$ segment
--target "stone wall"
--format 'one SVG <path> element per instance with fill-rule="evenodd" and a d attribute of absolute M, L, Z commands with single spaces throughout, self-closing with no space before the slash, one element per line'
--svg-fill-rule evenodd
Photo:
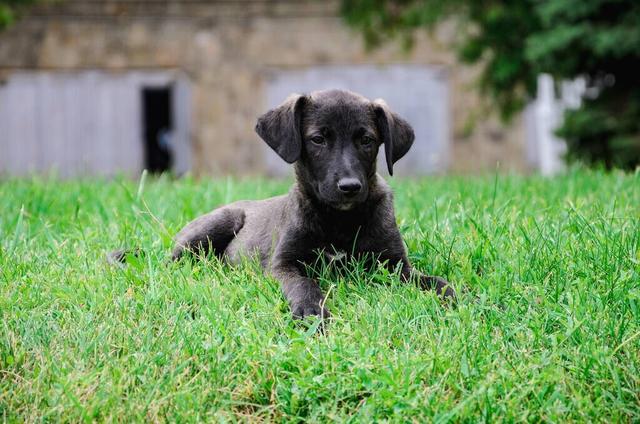
<path fill-rule="evenodd" d="M 253 130 L 256 118 L 265 108 L 264 84 L 271 69 L 300 68 L 319 65 L 408 63 L 438 65 L 446 69 L 450 85 L 450 104 L 453 129 L 451 172 L 493 171 L 498 160 L 502 170 L 525 170 L 524 134 L 520 119 L 507 129 L 494 119 L 478 113 L 479 103 L 474 86 L 475 70 L 457 65 L 453 56 L 440 40 L 449 37 L 445 28 L 433 39 L 419 34 L 414 50 L 405 53 L 399 46 L 390 44 L 371 52 L 365 51 L 361 37 L 345 26 L 337 15 L 337 2 L 245 0 L 236 1 L 164 0 L 63 0 L 33 9 L 29 15 L 0 35 L 0 76 L 22 69 L 64 70 L 101 69 L 118 72 L 134 69 L 182 69 L 192 81 L 193 113 L 194 172 L 200 173 L 223 174 L 227 173 L 246 174 L 263 172 L 264 163 L 258 139 Z M 467 129 L 471 111 L 479 115 L 473 133 Z"/>

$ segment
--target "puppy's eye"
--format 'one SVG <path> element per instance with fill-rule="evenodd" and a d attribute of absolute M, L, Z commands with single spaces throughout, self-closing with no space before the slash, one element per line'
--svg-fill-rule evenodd
<path fill-rule="evenodd" d="M 366 146 L 373 144 L 376 141 L 371 137 L 367 136 L 363 136 L 361 140 L 361 145 Z"/>
<path fill-rule="evenodd" d="M 312 143 L 316 144 L 317 145 L 322 145 L 325 143 L 325 139 L 323 136 L 317 135 L 315 136 L 314 136 L 310 139 Z"/>

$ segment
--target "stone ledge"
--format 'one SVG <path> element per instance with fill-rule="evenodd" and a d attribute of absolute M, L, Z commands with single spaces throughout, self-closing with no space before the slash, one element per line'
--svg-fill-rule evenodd
<path fill-rule="evenodd" d="M 226 0 L 215 0 L 211 1 L 197 0 L 124 0 L 89 1 L 67 0 L 59 2 L 54 2 L 37 6 L 31 9 L 29 16 L 44 18 L 70 18 L 77 19 L 116 18 L 130 17 L 142 18 L 246 18 L 258 16 L 281 17 L 316 16 L 337 16 L 339 11 L 339 2 L 334 0 L 325 1 L 309 0 L 242 0 L 238 1 Z"/>

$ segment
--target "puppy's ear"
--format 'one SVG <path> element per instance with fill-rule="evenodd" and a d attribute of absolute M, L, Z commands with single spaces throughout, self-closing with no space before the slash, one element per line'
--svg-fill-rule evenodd
<path fill-rule="evenodd" d="M 302 119 L 302 112 L 308 100 L 307 96 L 295 94 L 290 96 L 279 106 L 267 112 L 258 118 L 255 130 L 260 137 L 283 159 L 288 163 L 292 163 L 298 160 L 301 154 L 302 140 L 301 129 Z"/>
<path fill-rule="evenodd" d="M 413 129 L 409 123 L 391 111 L 386 103 L 382 99 L 378 99 L 373 102 L 374 110 L 377 128 L 385 147 L 385 156 L 389 174 L 393 176 L 393 164 L 407 153 L 413 143 L 415 137 Z"/>

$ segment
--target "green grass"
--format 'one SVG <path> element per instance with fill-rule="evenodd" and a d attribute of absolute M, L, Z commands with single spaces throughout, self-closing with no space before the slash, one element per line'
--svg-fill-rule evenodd
<path fill-rule="evenodd" d="M 460 294 L 459 307 L 446 309 L 432 293 L 422 292 L 381 271 L 366 274 L 358 264 L 340 273 L 318 272 L 335 319 L 323 335 L 293 322 L 275 281 L 262 275 L 255 263 L 232 269 L 217 262 L 166 264 L 171 238 L 187 221 L 223 203 L 242 198 L 263 198 L 286 191 L 288 183 L 260 180 L 148 180 L 142 184 L 127 180 L 66 182 L 42 180 L 5 180 L 0 186 L 0 418 L 7 421 L 94 421 L 299 420 L 486 421 L 640 421 L 640 175 L 577 170 L 558 178 L 523 177 L 431 178 L 418 181 L 394 180 L 397 217 L 415 266 L 424 272 L 447 276 Z M 106 266 L 104 252 L 120 246 L 141 246 L 148 254 L 124 268 Z"/>

